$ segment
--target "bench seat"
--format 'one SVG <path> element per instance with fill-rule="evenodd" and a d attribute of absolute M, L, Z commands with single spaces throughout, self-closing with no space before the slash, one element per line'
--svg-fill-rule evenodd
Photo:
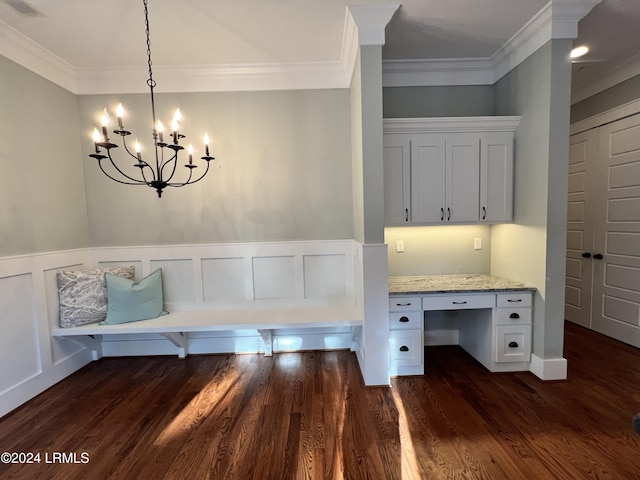
<path fill-rule="evenodd" d="M 91 337 L 121 334 L 146 334 L 151 333 L 163 335 L 178 347 L 178 354 L 182 359 L 188 354 L 186 333 L 195 332 L 225 331 L 243 329 L 254 329 L 259 332 L 265 344 L 265 355 L 272 355 L 272 329 L 289 328 L 354 327 L 362 325 L 362 315 L 353 305 L 332 305 L 316 307 L 276 307 L 195 310 L 175 311 L 163 316 L 153 319 L 114 325 L 92 324 L 68 328 L 55 327 L 52 331 L 53 337 Z M 86 344 L 95 351 L 95 341 Z"/>

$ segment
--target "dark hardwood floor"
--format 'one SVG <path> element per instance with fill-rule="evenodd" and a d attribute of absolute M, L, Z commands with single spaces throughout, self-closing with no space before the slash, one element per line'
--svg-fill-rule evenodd
<path fill-rule="evenodd" d="M 40 453 L 40 464 L 0 464 L 1 479 L 290 479 L 341 478 L 364 479 L 640 479 L 640 436 L 632 430 L 632 417 L 640 411 L 640 350 L 636 349 L 568 323 L 566 330 L 565 356 L 570 364 L 568 381 L 543 382 L 530 373 L 491 374 L 459 347 L 426 347 L 426 375 L 394 379 L 392 388 L 367 388 L 363 384 L 355 356 L 347 351 L 277 354 L 270 358 L 259 355 L 223 355 L 176 358 L 131 358 L 105 359 L 91 364 L 0 420 L 0 451 Z"/>

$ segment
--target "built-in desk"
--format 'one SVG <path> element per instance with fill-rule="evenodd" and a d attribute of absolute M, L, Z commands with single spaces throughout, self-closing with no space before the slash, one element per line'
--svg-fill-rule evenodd
<path fill-rule="evenodd" d="M 424 373 L 425 311 L 455 311 L 458 325 L 456 342 L 492 372 L 529 370 L 531 353 L 532 294 L 536 288 L 506 279 L 488 275 L 436 275 L 432 276 L 402 276 L 389 278 L 389 321 L 391 349 L 391 375 L 415 375 Z"/>

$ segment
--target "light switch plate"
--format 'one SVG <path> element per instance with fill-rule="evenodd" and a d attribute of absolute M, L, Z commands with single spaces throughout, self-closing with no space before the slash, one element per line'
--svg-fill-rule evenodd
<path fill-rule="evenodd" d="M 481 250 L 482 248 L 482 238 L 478 237 L 477 237 L 475 238 L 474 239 L 474 250 Z"/>
<path fill-rule="evenodd" d="M 402 240 L 397 240 L 396 245 L 396 252 L 399 253 L 403 253 L 405 249 L 404 241 Z"/>

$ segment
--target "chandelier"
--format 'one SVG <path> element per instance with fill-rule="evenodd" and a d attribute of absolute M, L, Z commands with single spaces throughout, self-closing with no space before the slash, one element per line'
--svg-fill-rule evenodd
<path fill-rule="evenodd" d="M 209 154 L 209 138 L 206 133 L 203 138 L 205 155 L 200 158 L 207 163 L 204 172 L 199 176 L 193 174 L 198 165 L 193 163 L 193 145 L 188 145 L 188 163 L 183 165 L 187 169 L 186 180 L 181 182 L 173 181 L 178 165 L 178 153 L 185 149 L 180 143 L 185 137 L 180 128 L 181 114 L 178 108 L 175 113 L 171 125 L 171 130 L 166 139 L 163 124 L 156 120 L 154 90 L 156 83 L 153 79 L 147 0 L 143 0 L 144 5 L 145 27 L 149 77 L 147 81 L 150 91 L 153 128 L 152 133 L 155 157 L 148 161 L 142 157 L 141 147 L 137 139 L 134 145 L 135 153 L 131 151 L 126 141 L 131 132 L 125 129 L 123 123 L 124 109 L 121 103 L 116 108 L 118 128 L 112 132 L 121 137 L 121 142 L 124 149 L 135 162 L 133 166 L 139 168 L 139 174 L 137 178 L 124 171 L 112 158 L 112 150 L 119 146 L 111 141 L 108 136 L 108 127 L 110 120 L 106 108 L 101 118 L 101 132 L 94 128 L 93 137 L 95 152 L 88 156 L 97 160 L 100 168 L 107 177 L 119 183 L 129 185 L 145 185 L 155 189 L 160 198 L 165 187 L 180 187 L 198 182 L 209 172 L 210 162 L 214 157 Z M 106 158 L 111 165 L 108 172 L 103 163 Z"/>

